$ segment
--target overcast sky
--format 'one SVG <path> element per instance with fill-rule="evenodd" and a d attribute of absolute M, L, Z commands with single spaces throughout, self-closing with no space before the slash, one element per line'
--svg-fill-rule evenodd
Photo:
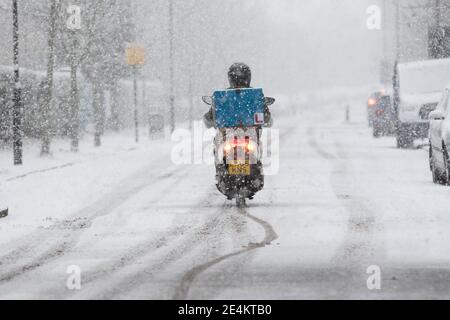
<path fill-rule="evenodd" d="M 233 36 L 232 40 L 225 37 L 228 46 L 225 53 L 223 48 L 208 47 L 201 35 L 194 45 L 212 51 L 209 57 L 194 56 L 198 59 L 216 60 L 208 67 L 214 76 L 210 83 L 226 85 L 226 71 L 230 63 L 238 61 L 247 62 L 253 68 L 255 86 L 262 86 L 273 92 L 283 92 L 296 93 L 300 91 L 321 88 L 370 85 L 378 85 L 381 48 L 381 31 L 369 31 L 366 26 L 367 15 L 366 11 L 369 6 L 380 0 L 249 0 L 237 1 L 234 5 L 243 6 L 243 10 L 233 10 L 238 18 L 231 26 L 229 20 L 220 18 L 223 8 L 222 2 L 210 0 L 201 6 L 208 6 L 202 9 L 205 15 L 215 15 L 219 17 L 212 22 L 200 24 L 200 28 L 218 32 L 214 37 L 220 37 L 224 27 L 236 30 L 245 29 L 241 36 Z M 145 28 L 146 42 L 155 66 L 150 74 L 161 74 L 163 78 L 168 68 L 158 70 L 159 66 L 167 66 L 167 2 L 158 0 L 147 2 L 141 0 L 138 9 L 148 6 L 148 10 L 140 10 Z M 176 29 L 178 60 L 177 66 L 178 74 L 182 74 L 181 68 L 193 62 L 183 61 L 188 55 L 183 43 L 178 41 L 183 31 L 192 31 L 182 23 L 196 24 L 185 17 L 193 16 L 185 13 L 183 8 L 192 6 L 191 2 L 177 1 L 175 10 L 178 14 Z M 252 15 L 259 17 L 254 27 L 249 27 L 248 22 Z M 206 78 L 205 73 L 199 73 L 198 77 Z M 180 87 L 186 80 L 182 79 Z M 156 13 L 151 17 L 152 12 Z"/>
<path fill-rule="evenodd" d="M 276 80 L 275 84 L 288 86 L 291 91 L 296 87 L 313 88 L 335 86 L 348 86 L 377 83 L 378 77 L 378 69 L 381 50 L 381 36 L 380 31 L 369 31 L 366 27 L 366 8 L 377 1 L 353 0 L 309 0 L 305 1 L 291 0 L 280 0 L 276 1 L 267 1 L 267 9 L 268 21 L 273 27 L 270 32 L 271 46 L 267 56 L 269 60 L 269 71 Z"/>

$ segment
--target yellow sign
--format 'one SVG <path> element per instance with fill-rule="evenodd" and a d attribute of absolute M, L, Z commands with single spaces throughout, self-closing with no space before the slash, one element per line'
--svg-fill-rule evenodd
<path fill-rule="evenodd" d="M 126 50 L 126 61 L 128 65 L 133 66 L 144 65 L 146 61 L 146 52 L 145 48 L 135 45 L 130 45 Z"/>

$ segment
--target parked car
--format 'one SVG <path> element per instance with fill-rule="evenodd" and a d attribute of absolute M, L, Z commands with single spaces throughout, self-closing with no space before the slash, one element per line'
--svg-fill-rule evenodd
<path fill-rule="evenodd" d="M 383 135 L 391 135 L 395 133 L 395 129 L 396 119 L 395 113 L 392 107 L 391 96 L 386 94 L 381 94 L 374 102 L 373 106 L 371 106 L 373 137 L 379 137 Z"/>
<path fill-rule="evenodd" d="M 160 114 L 150 114 L 149 117 L 149 125 L 150 135 L 151 135 L 164 132 L 165 123 L 164 120 L 164 116 Z"/>
<path fill-rule="evenodd" d="M 8 210 L 9 209 L 5 208 L 0 207 L 0 218 L 4 218 L 8 216 Z"/>
<path fill-rule="evenodd" d="M 449 105 L 450 101 L 450 86 L 445 89 L 440 102 L 435 110 L 430 113 L 429 117 L 430 124 L 429 137 L 430 141 L 429 158 L 431 173 L 432 171 L 433 182 L 443 184 L 450 184 L 450 156 L 449 152 L 450 142 L 450 109 Z"/>
<path fill-rule="evenodd" d="M 379 91 L 371 94 L 367 101 L 367 111 L 368 123 L 369 127 L 373 127 L 373 121 L 375 114 L 374 106 L 375 107 L 376 106 L 378 99 L 384 94 L 380 91 Z"/>
<path fill-rule="evenodd" d="M 415 139 L 427 138 L 429 130 L 429 115 L 436 107 L 442 95 L 442 90 L 450 80 L 450 59 L 438 59 L 434 60 L 422 61 L 396 64 L 394 76 L 394 89 L 393 100 L 395 113 L 397 118 L 396 130 L 397 148 L 406 148 L 411 147 Z"/>

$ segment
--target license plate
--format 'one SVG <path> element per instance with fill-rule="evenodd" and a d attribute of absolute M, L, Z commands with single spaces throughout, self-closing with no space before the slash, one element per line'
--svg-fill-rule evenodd
<path fill-rule="evenodd" d="M 238 175 L 249 176 L 251 173 L 251 168 L 250 164 L 245 164 L 241 165 L 229 165 L 228 170 L 229 174 L 232 175 Z"/>

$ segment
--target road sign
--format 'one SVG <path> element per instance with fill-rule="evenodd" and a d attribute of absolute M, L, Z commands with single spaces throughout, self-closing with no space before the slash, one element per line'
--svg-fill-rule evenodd
<path fill-rule="evenodd" d="M 135 109 L 134 114 L 135 122 L 135 126 L 136 142 L 139 142 L 139 123 L 138 113 L 137 90 L 137 67 L 145 64 L 146 60 L 146 50 L 142 47 L 134 44 L 130 44 L 126 49 L 126 61 L 128 65 L 133 67 L 134 75 L 134 99 Z"/>
<path fill-rule="evenodd" d="M 128 65 L 133 66 L 137 66 L 144 65 L 146 61 L 146 49 L 137 45 L 130 45 L 126 50 L 126 61 Z"/>

